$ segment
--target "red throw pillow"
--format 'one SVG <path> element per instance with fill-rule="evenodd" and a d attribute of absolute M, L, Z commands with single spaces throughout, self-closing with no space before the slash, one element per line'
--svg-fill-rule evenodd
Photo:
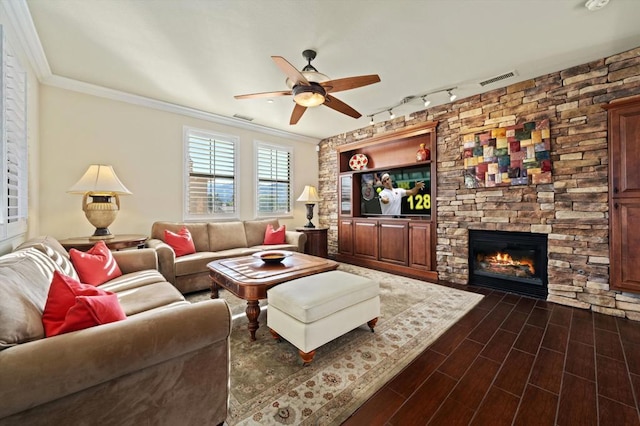
<path fill-rule="evenodd" d="M 57 334 L 61 334 L 84 329 L 99 325 L 119 321 L 127 318 L 119 302 L 116 294 L 110 294 L 95 296 L 76 296 L 75 303 L 68 311 L 62 325 Z"/>
<path fill-rule="evenodd" d="M 71 260 L 78 274 L 80 281 L 88 284 L 99 285 L 123 275 L 111 252 L 103 241 L 98 241 L 88 252 L 83 252 L 72 248 L 69 252 Z"/>
<path fill-rule="evenodd" d="M 83 284 L 72 278 L 55 271 L 52 280 L 42 318 L 45 334 L 48 337 L 126 318 L 115 294 L 98 288 L 92 285 Z"/>
<path fill-rule="evenodd" d="M 265 245 L 284 244 L 286 235 L 286 225 L 281 225 L 278 229 L 274 230 L 272 225 L 268 224 L 265 232 L 265 236 L 263 244 Z"/>
<path fill-rule="evenodd" d="M 164 231 L 164 235 L 165 243 L 172 247 L 177 257 L 183 256 L 189 254 L 195 253 L 196 252 L 193 240 L 189 230 L 185 227 L 181 227 L 183 228 L 177 233 L 167 230 Z"/>

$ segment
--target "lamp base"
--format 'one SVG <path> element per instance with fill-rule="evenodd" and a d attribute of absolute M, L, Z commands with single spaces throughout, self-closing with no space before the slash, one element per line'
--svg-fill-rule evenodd
<path fill-rule="evenodd" d="M 307 228 L 315 228 L 315 226 L 311 221 L 312 217 L 313 219 L 313 214 L 314 204 L 309 204 L 306 204 L 307 212 L 306 218 L 308 219 L 308 223 L 303 227 Z"/>
<path fill-rule="evenodd" d="M 91 240 L 101 240 L 110 239 L 116 237 L 107 229 L 109 228 L 96 228 L 96 229 L 93 235 L 88 238 Z"/>

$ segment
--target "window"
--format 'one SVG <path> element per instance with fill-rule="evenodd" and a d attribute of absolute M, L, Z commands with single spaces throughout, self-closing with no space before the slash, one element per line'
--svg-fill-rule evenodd
<path fill-rule="evenodd" d="M 266 144 L 257 142 L 256 149 L 257 191 L 257 217 L 290 215 L 292 210 L 291 201 L 291 148 Z"/>
<path fill-rule="evenodd" d="M 27 200 L 28 174 L 26 96 L 27 92 L 26 73 L 6 42 L 5 34 L 0 25 L 1 60 L 2 102 L 1 109 L 2 119 L 0 123 L 2 130 L 1 150 L 2 170 L 0 224 L 0 238 L 10 238 L 25 232 L 28 214 L 27 209 L 28 205 Z"/>
<path fill-rule="evenodd" d="M 219 218 L 236 218 L 238 213 L 237 196 L 237 163 L 236 159 L 237 143 L 237 138 L 230 136 L 211 133 L 206 131 L 189 128 L 185 128 L 185 202 L 183 215 L 185 220 L 191 219 L 195 220 Z"/>

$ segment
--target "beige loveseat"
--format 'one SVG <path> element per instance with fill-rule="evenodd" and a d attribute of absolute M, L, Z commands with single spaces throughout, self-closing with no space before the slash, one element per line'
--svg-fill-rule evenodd
<path fill-rule="evenodd" d="M 184 294 L 210 288 L 209 272 L 206 265 L 213 260 L 249 255 L 264 250 L 283 250 L 303 252 L 306 241 L 306 235 L 301 232 L 287 230 L 285 244 L 273 245 L 263 245 L 267 225 L 271 224 L 275 230 L 280 226 L 278 219 L 265 220 L 219 222 L 186 223 L 166 222 L 160 221 L 152 224 L 151 237 L 147 242 L 147 247 L 153 248 L 158 251 L 159 270 L 168 282 L 173 284 Z M 184 225 L 189 230 L 197 253 L 176 257 L 172 248 L 164 242 L 164 231 L 168 230 L 177 233 Z"/>
<path fill-rule="evenodd" d="M 220 424 L 226 419 L 228 395 L 230 312 L 226 302 L 220 299 L 191 304 L 158 273 L 156 252 L 150 249 L 130 250 L 112 253 L 124 275 L 99 286 L 116 294 L 127 318 L 120 321 L 46 338 L 42 323 L 42 315 L 54 270 L 72 277 L 75 271 L 66 252 L 56 240 L 46 237 L 27 241 L 14 251 L 0 258 L 0 425 L 152 425 L 187 425 Z"/>

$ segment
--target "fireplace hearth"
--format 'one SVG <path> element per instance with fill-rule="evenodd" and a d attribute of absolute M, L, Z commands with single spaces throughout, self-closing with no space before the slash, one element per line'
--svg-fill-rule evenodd
<path fill-rule="evenodd" d="M 546 299 L 548 279 L 547 272 L 547 234 L 516 232 L 476 230 L 469 230 L 469 284 Z"/>

